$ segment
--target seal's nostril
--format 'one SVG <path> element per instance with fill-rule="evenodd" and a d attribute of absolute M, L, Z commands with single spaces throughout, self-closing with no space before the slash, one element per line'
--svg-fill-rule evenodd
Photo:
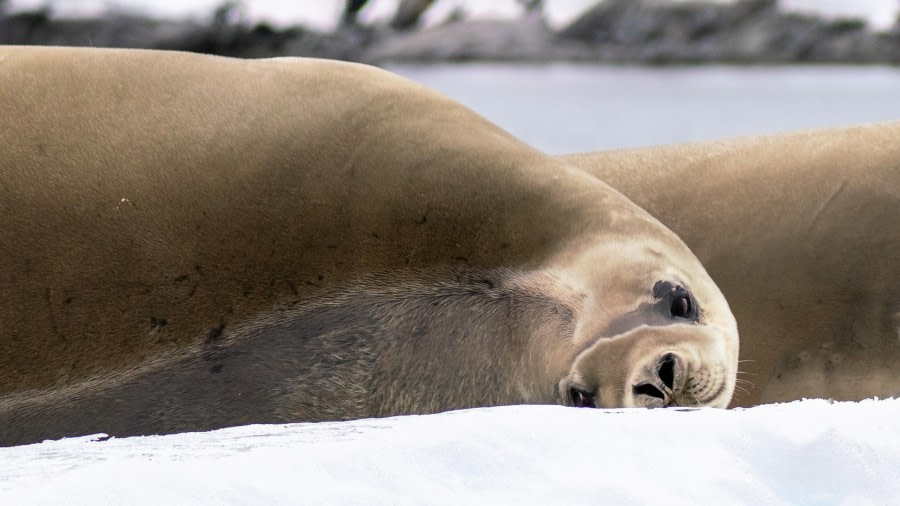
<path fill-rule="evenodd" d="M 633 387 L 633 393 L 636 395 L 644 395 L 661 399 L 665 400 L 665 396 L 663 392 L 653 385 L 648 383 L 644 383 Z"/>
<path fill-rule="evenodd" d="M 658 372 L 659 377 L 668 389 L 673 389 L 675 372 L 676 358 L 673 354 L 666 354 L 660 362 Z"/>

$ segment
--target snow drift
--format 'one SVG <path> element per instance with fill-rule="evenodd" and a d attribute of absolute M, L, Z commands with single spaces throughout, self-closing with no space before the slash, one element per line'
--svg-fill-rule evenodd
<path fill-rule="evenodd" d="M 92 436 L 0 449 L 0 504 L 104 504 L 263 503 L 270 504 L 343 503 L 438 504 L 445 503 L 560 504 L 714 502 L 784 504 L 890 503 L 900 497 L 900 399 L 835 403 L 813 400 L 745 409 L 592 410 L 547 406 L 517 406 L 459 411 L 432 415 L 311 424 L 257 425 L 200 433 L 118 439 Z"/>

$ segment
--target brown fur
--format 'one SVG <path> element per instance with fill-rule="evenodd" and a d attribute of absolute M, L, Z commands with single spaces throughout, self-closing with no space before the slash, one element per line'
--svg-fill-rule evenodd
<path fill-rule="evenodd" d="M 438 411 L 448 409 L 530 402 L 560 402 L 556 384 L 565 371 L 557 371 L 554 376 L 533 373 L 547 370 L 547 343 L 573 334 L 574 312 L 572 294 L 547 293 L 553 282 L 542 275 L 523 276 L 503 270 L 477 273 L 450 272 L 447 277 L 416 273 L 360 281 L 313 303 L 281 308 L 248 323 L 220 342 L 208 343 L 168 356 L 162 356 L 127 373 L 118 372 L 36 395 L 32 391 L 8 397 L 0 415 L 18 441 L 96 432 L 124 435 L 201 430 L 247 423 L 334 420 Z M 68 420 L 65 425 L 49 427 L 40 421 L 49 416 Z M 416 357 L 420 360 L 397 360 L 401 357 Z M 441 353 L 422 353 L 437 348 Z"/>
<path fill-rule="evenodd" d="M 738 340 L 734 320 L 720 292 L 684 244 L 649 215 L 603 183 L 531 149 L 453 101 L 386 72 L 360 65 L 303 59 L 245 61 L 167 52 L 3 47 L 0 51 L 0 175 L 0 281 L 0 442 L 7 443 L 95 431 L 121 435 L 210 428 L 241 423 L 352 418 L 522 402 L 567 403 L 571 380 L 583 389 L 599 390 L 597 372 L 572 367 L 580 355 L 586 367 L 603 367 L 627 396 L 597 394 L 598 406 L 644 405 L 627 381 L 652 381 L 659 358 L 675 345 L 709 352 L 700 364 L 687 351 L 678 366 L 685 377 L 723 367 L 722 394 L 701 403 L 724 407 L 733 387 Z M 652 294 L 661 279 L 688 287 L 702 310 L 691 322 L 669 316 L 666 296 Z M 626 341 L 649 351 L 629 361 L 617 351 Z M 721 347 L 711 347 L 707 336 L 716 335 Z M 686 402 L 671 396 L 657 403 Z"/>
<path fill-rule="evenodd" d="M 741 329 L 741 369 L 756 387 L 736 394 L 733 403 L 742 406 L 812 397 L 852 400 L 900 395 L 900 164 L 900 122 L 810 132 L 674 146 L 565 156 L 564 160 L 583 169 L 617 188 L 676 232 L 698 256 L 727 297 Z"/>

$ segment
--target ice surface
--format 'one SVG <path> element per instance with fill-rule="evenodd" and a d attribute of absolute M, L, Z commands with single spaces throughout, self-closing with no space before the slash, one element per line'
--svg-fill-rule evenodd
<path fill-rule="evenodd" d="M 544 406 L 519 406 L 469 410 L 430 415 L 315 424 L 257 425 L 200 433 L 104 440 L 92 436 L 0 449 L 0 504 L 186 504 L 190 503 L 291 504 L 329 503 L 400 504 L 490 503 L 495 504 L 749 503 L 760 504 L 885 504 L 900 499 L 900 403 L 899 399 L 842 403 L 813 400 L 741 410 L 597 410 Z"/>

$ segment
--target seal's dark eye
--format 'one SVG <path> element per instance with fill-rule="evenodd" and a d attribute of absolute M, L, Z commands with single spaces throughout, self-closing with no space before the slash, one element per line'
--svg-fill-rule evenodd
<path fill-rule="evenodd" d="M 661 300 L 663 307 L 667 308 L 670 316 L 674 318 L 679 318 L 691 320 L 697 320 L 699 311 L 695 300 L 691 294 L 685 287 L 666 281 L 658 281 L 653 288 L 653 296 Z"/>
<path fill-rule="evenodd" d="M 581 407 L 596 408 L 595 395 L 583 389 L 574 386 L 569 389 L 569 393 L 572 404 L 575 407 Z"/>
<path fill-rule="evenodd" d="M 687 319 L 697 319 L 697 314 L 696 305 L 690 293 L 684 288 L 680 286 L 676 286 L 671 294 L 670 313 L 672 317 Z"/>
<path fill-rule="evenodd" d="M 676 297 L 673 301 L 670 310 L 672 316 L 682 318 L 691 318 L 693 313 L 693 307 L 689 295 L 685 294 Z"/>

